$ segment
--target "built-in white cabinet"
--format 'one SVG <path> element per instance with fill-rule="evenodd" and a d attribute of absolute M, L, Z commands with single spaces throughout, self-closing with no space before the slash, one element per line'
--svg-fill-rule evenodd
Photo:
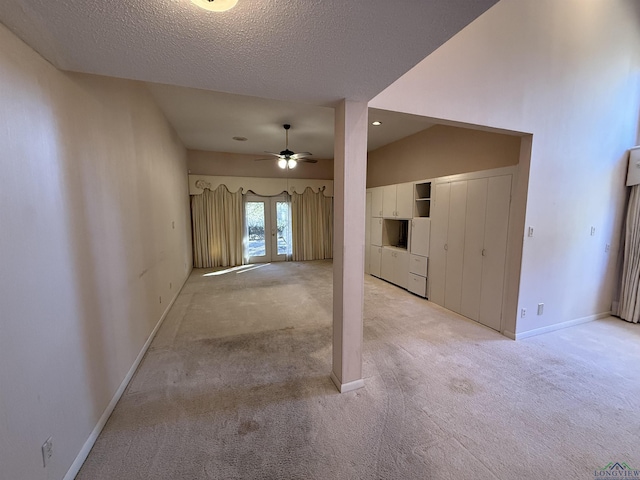
<path fill-rule="evenodd" d="M 426 278 L 427 276 L 428 261 L 428 257 L 424 257 L 419 255 L 410 254 L 409 268 L 409 272 Z"/>
<path fill-rule="evenodd" d="M 370 244 L 377 246 L 382 246 L 383 234 L 383 230 L 384 220 L 381 218 L 372 217 L 371 219 L 370 240 Z"/>
<path fill-rule="evenodd" d="M 412 254 L 428 257 L 430 245 L 430 238 L 431 220 L 428 218 L 415 218 L 411 220 L 411 235 L 410 250 Z"/>
<path fill-rule="evenodd" d="M 402 183 L 404 184 L 390 185 L 382 187 L 383 191 L 383 217 L 388 218 L 400 218 L 409 219 L 413 217 L 414 189 L 413 183 Z"/>
<path fill-rule="evenodd" d="M 371 216 L 376 218 L 383 216 L 383 193 L 384 187 L 376 187 L 370 189 L 371 197 L 372 198 L 371 203 Z"/>
<path fill-rule="evenodd" d="M 429 300 L 499 331 L 501 320 L 511 185 L 511 175 L 500 176 L 435 184 L 435 201 L 432 206 L 431 225 L 431 246 L 429 258 Z"/>
<path fill-rule="evenodd" d="M 409 259 L 408 290 L 415 294 L 423 297 L 427 297 L 427 276 L 428 258 L 418 255 L 410 254 Z"/>
<path fill-rule="evenodd" d="M 419 182 L 415 184 L 415 204 L 414 217 L 430 217 L 431 193 L 431 182 Z"/>
<path fill-rule="evenodd" d="M 423 297 L 427 297 L 427 270 L 430 240 L 430 218 L 414 218 L 411 223 L 410 258 L 409 263 L 408 290 Z"/>
<path fill-rule="evenodd" d="M 372 245 L 367 248 L 369 248 L 369 270 L 370 274 L 377 277 L 381 278 L 381 268 L 382 246 L 374 246 Z"/>
<path fill-rule="evenodd" d="M 388 281 L 403 288 L 407 289 L 408 278 L 407 276 L 409 268 L 409 255 L 406 250 L 393 247 L 383 247 L 382 252 L 380 274 L 380 278 Z"/>
<path fill-rule="evenodd" d="M 426 285 L 427 287 L 426 281 L 427 281 L 426 277 L 411 273 L 409 273 L 408 278 L 408 284 L 407 289 L 411 292 L 417 295 L 422 297 L 426 297 Z"/>

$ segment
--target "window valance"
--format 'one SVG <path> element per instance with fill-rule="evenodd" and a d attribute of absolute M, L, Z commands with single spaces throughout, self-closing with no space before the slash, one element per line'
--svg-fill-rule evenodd
<path fill-rule="evenodd" d="M 333 180 L 303 179 L 271 178 L 245 177 L 218 176 L 196 175 L 189 175 L 189 187 L 190 195 L 198 195 L 202 194 L 205 188 L 214 190 L 220 185 L 225 185 L 230 192 L 236 192 L 241 189 L 244 194 L 251 191 L 258 195 L 267 196 L 277 195 L 285 191 L 291 194 L 296 193 L 301 194 L 309 187 L 315 192 L 321 191 L 325 197 L 333 197 Z"/>

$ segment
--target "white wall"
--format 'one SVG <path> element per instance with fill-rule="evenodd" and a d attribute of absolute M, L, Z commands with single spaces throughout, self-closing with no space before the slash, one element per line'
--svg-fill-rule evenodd
<path fill-rule="evenodd" d="M 640 4 L 635 0 L 540 0 L 534 1 L 502 0 L 461 32 L 371 101 L 373 107 L 529 133 L 533 134 L 529 179 L 519 186 L 514 199 L 517 208 L 526 204 L 526 226 L 535 226 L 534 238 L 523 238 L 524 223 L 511 241 L 512 257 L 523 241 L 520 292 L 508 307 L 511 325 L 522 307 L 527 309 L 527 318 L 518 318 L 517 329 L 520 333 L 609 311 L 615 282 L 614 273 L 625 195 L 626 149 L 637 142 L 640 86 Z M 535 313 L 538 302 L 546 303 L 544 315 L 538 318 Z M 604 253 L 607 242 L 612 245 L 611 253 Z M 528 167 L 526 160 L 520 159 L 521 169 Z M 595 236 L 589 236 L 592 225 L 596 230 Z"/>
<path fill-rule="evenodd" d="M 59 72 L 0 24 L 0 316 L 0 479 L 5 480 L 62 479 L 134 362 L 149 335 L 188 274 L 191 266 L 186 151 L 142 86 L 133 82 Z M 55 453 L 49 467 L 43 469 L 40 446 L 52 434 Z"/>

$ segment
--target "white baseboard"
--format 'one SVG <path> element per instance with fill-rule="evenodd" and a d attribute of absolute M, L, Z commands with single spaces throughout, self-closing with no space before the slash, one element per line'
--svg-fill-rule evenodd
<path fill-rule="evenodd" d="M 338 379 L 336 375 L 332 371 L 330 377 L 334 384 L 336 386 L 340 393 L 344 393 L 348 392 L 364 387 L 364 380 L 362 379 L 357 380 L 343 384 Z"/>
<path fill-rule="evenodd" d="M 515 333 L 508 331 L 503 332 L 504 335 L 514 340 L 519 340 L 530 337 L 566 328 L 604 318 L 611 316 L 611 312 L 604 312 L 599 314 L 583 317 L 568 321 L 535 329 L 520 333 Z"/>
<path fill-rule="evenodd" d="M 86 441 L 67 472 L 63 480 L 72 480 L 76 477 L 94 445 L 98 437 L 103 429 L 121 397 L 136 371 L 154 338 L 187 281 L 193 269 L 189 269 L 179 290 L 169 303 L 138 355 L 133 364 L 128 372 Z"/>

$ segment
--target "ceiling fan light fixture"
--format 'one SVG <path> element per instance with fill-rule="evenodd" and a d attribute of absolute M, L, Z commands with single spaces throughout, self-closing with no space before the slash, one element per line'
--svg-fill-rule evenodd
<path fill-rule="evenodd" d="M 287 168 L 292 169 L 296 167 L 297 163 L 298 162 L 294 159 L 289 159 L 287 162 Z"/>
<path fill-rule="evenodd" d="M 238 0 L 191 0 L 191 2 L 200 7 L 206 10 L 217 12 L 223 12 L 231 9 L 237 4 Z"/>
<path fill-rule="evenodd" d="M 375 120 L 377 121 L 373 121 L 372 124 L 374 126 L 379 126 L 383 123 L 381 121 Z"/>
<path fill-rule="evenodd" d="M 280 159 L 279 159 L 277 163 L 280 168 L 282 169 L 286 169 L 288 165 L 288 163 L 286 159 L 282 158 Z"/>

